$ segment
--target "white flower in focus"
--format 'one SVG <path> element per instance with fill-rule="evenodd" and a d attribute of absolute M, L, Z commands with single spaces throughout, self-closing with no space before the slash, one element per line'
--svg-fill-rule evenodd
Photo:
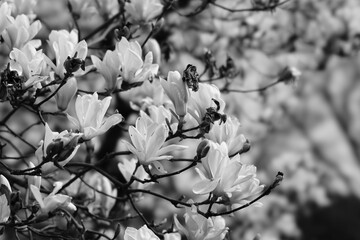
<path fill-rule="evenodd" d="M 49 77 L 43 76 L 38 76 L 43 73 L 46 68 L 46 63 L 44 59 L 44 55 L 41 50 L 37 50 L 33 45 L 28 43 L 21 50 L 16 48 L 11 51 L 9 56 L 10 58 L 10 65 L 11 69 L 16 70 L 19 74 L 24 76 L 26 78 L 26 82 L 24 84 L 25 89 L 30 86 L 36 85 Z"/>
<path fill-rule="evenodd" d="M 133 41 L 129 42 L 126 38 L 122 37 L 121 41 L 116 44 L 116 51 L 120 54 L 121 68 L 121 72 L 122 80 L 129 83 L 142 82 L 148 79 L 154 78 L 152 77 L 157 74 L 159 66 L 156 64 L 152 64 L 153 58 L 151 51 L 147 53 L 143 62 L 142 57 L 142 50 L 140 45 L 137 41 Z"/>
<path fill-rule="evenodd" d="M 131 126 L 129 128 L 129 133 L 131 140 L 132 144 L 126 141 L 124 141 L 127 147 L 132 153 L 136 155 L 141 165 L 147 165 L 151 164 L 159 171 L 163 173 L 166 172 L 163 167 L 159 161 L 172 159 L 174 157 L 171 155 L 164 155 L 177 150 L 182 150 L 188 148 L 185 146 L 172 144 L 172 145 L 163 146 L 168 136 L 169 131 L 165 123 L 160 124 L 152 121 L 150 117 L 145 114 L 141 114 L 143 115 L 137 119 L 135 127 Z"/>
<path fill-rule="evenodd" d="M 76 78 L 74 77 L 70 77 L 67 81 L 60 89 L 56 94 L 55 97 L 58 109 L 61 111 L 65 111 L 67 109 L 70 102 L 75 95 L 78 89 L 77 84 Z M 55 92 L 59 85 L 57 84 L 50 86 L 50 89 Z"/>
<path fill-rule="evenodd" d="M 45 127 L 45 133 L 44 140 L 41 140 L 39 148 L 35 151 L 35 155 L 37 158 L 39 164 L 46 160 L 47 162 L 41 166 L 42 174 L 46 174 L 52 172 L 58 168 L 53 162 L 55 162 L 61 166 L 65 166 L 74 156 L 80 146 L 78 143 L 78 140 L 81 134 L 69 132 L 65 130 L 60 133 L 52 131 L 46 122 Z"/>
<path fill-rule="evenodd" d="M 232 156 L 239 152 L 243 147 L 245 142 L 246 142 L 246 139 L 243 134 L 240 133 L 240 123 L 237 118 L 232 117 L 228 117 L 226 121 L 227 122 L 225 122 L 221 124 L 214 124 L 210 132 L 204 136 L 208 139 L 219 144 L 223 142 L 225 142 L 228 148 L 228 152 L 229 156 Z"/>
<path fill-rule="evenodd" d="M 40 206 L 41 214 L 45 215 L 59 208 L 63 208 L 68 211 L 72 213 L 72 212 L 76 211 L 76 207 L 71 201 L 72 198 L 66 195 L 62 194 L 57 194 L 57 193 L 61 188 L 64 185 L 60 182 L 55 182 L 53 191 L 47 196 L 43 198 L 41 193 L 40 192 L 39 188 L 33 185 L 30 186 L 30 189 L 34 197 L 39 204 Z"/>
<path fill-rule="evenodd" d="M 131 0 L 131 2 L 130 3 L 126 2 L 125 4 L 125 8 L 126 12 L 130 14 L 131 18 L 136 22 L 140 23 L 149 21 L 161 14 L 163 7 L 163 5 L 157 0 Z"/>
<path fill-rule="evenodd" d="M 241 163 L 237 161 L 231 161 L 228 155 L 228 151 L 226 143 L 219 144 L 209 141 L 209 149 L 207 154 L 201 160 L 204 171 L 203 171 L 198 168 L 196 170 L 200 176 L 201 181 L 195 184 L 193 188 L 193 192 L 197 194 L 206 194 L 212 192 L 218 196 L 227 195 L 225 194 L 232 191 L 233 184 L 237 178 L 237 174 L 241 167 Z"/>
<path fill-rule="evenodd" d="M 210 84 L 203 83 L 199 83 L 199 90 L 196 92 L 191 92 L 190 95 L 188 103 L 188 112 L 197 122 L 199 124 L 201 123 L 206 113 L 206 109 L 210 107 L 215 107 L 216 109 L 216 105 L 212 99 L 214 99 L 219 102 L 220 107 L 221 108 L 217 111 L 223 115 L 225 107 L 225 103 L 221 96 L 219 89 L 214 85 Z"/>
<path fill-rule="evenodd" d="M 228 229 L 226 226 L 225 220 L 220 216 L 213 217 L 209 218 L 205 218 L 205 217 L 197 213 L 196 207 L 194 205 L 191 209 L 187 208 L 185 215 L 184 213 L 185 223 L 184 227 L 178 220 L 175 214 L 174 221 L 175 225 L 178 230 L 186 236 L 188 240 L 220 240 L 224 239 Z"/>
<path fill-rule="evenodd" d="M 37 20 L 30 24 L 29 18 L 25 15 L 18 15 L 12 22 L 12 23 L 8 25 L 2 34 L 2 36 L 6 45 L 11 49 L 15 48 L 22 49 L 22 47 L 32 39 L 34 38 L 37 33 L 38 33 L 42 26 L 40 21 L 38 20 Z M 33 40 L 31 44 L 32 44 L 36 47 L 37 47 L 41 44 L 40 40 Z"/>
<path fill-rule="evenodd" d="M 53 63 L 49 58 L 45 58 L 48 64 L 55 72 L 60 78 L 64 78 L 65 71 L 64 64 L 65 61 L 68 57 L 73 58 L 76 53 L 76 58 L 83 60 L 86 58 L 88 49 L 85 40 L 78 42 L 78 35 L 77 30 L 73 30 L 69 32 L 65 30 L 56 31 L 52 30 L 49 36 L 49 44 L 54 51 L 56 59 L 56 64 Z M 80 69 L 74 73 L 79 73 L 83 70 Z"/>
<path fill-rule="evenodd" d="M 98 94 L 95 92 L 93 95 L 87 94 L 77 97 L 75 104 L 76 118 L 69 115 L 67 115 L 68 119 L 74 124 L 79 131 L 83 133 L 82 139 L 88 140 L 96 136 L 104 134 L 107 131 L 113 126 L 121 122 L 123 119 L 122 115 L 117 113 L 113 114 L 106 119 L 104 119 L 106 112 L 110 105 L 111 97 L 107 97 L 102 100 L 98 100 Z"/>
<path fill-rule="evenodd" d="M 177 71 L 170 71 L 168 74 L 167 80 L 161 79 L 160 77 L 160 82 L 167 95 L 170 99 L 174 105 L 175 111 L 178 116 L 183 117 L 186 115 L 187 111 L 187 103 L 189 99 L 189 89 L 185 81 L 183 81 L 181 76 L 179 72 Z"/>
<path fill-rule="evenodd" d="M 109 91 L 111 91 L 115 89 L 117 85 L 117 79 L 120 73 L 120 58 L 118 52 L 114 51 L 107 50 L 102 61 L 96 56 L 92 55 L 91 59 L 96 68 L 104 78 L 106 84 L 105 89 Z"/>
<path fill-rule="evenodd" d="M 153 232 L 145 225 L 138 229 L 136 229 L 132 227 L 127 227 L 125 231 L 124 238 L 124 240 L 160 240 L 160 238 L 156 236 L 154 232 Z"/>

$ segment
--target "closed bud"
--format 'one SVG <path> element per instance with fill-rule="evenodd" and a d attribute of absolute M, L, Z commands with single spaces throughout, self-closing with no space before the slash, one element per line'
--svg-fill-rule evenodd
<path fill-rule="evenodd" d="M 205 157 L 209 151 L 210 148 L 209 141 L 205 139 L 206 140 L 201 141 L 198 146 L 197 149 L 197 157 L 199 161 L 200 159 Z"/>
<path fill-rule="evenodd" d="M 287 67 L 279 74 L 278 78 L 278 82 L 284 82 L 286 84 L 294 83 L 295 82 L 300 78 L 301 74 L 301 73 L 297 68 L 293 67 Z"/>
<path fill-rule="evenodd" d="M 157 21 L 153 27 L 153 31 L 152 29 L 153 34 L 155 34 L 160 31 L 160 30 L 164 24 L 164 18 L 161 18 L 161 19 Z"/>

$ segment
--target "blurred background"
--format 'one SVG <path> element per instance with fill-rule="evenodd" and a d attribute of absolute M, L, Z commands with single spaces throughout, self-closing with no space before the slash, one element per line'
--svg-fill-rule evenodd
<path fill-rule="evenodd" d="M 244 135 L 251 141 L 251 150 L 241 156 L 243 162 L 255 164 L 258 168 L 258 176 L 265 185 L 271 183 L 277 172 L 282 171 L 285 177 L 281 185 L 270 195 L 262 199 L 263 208 L 249 207 L 226 220 L 231 230 L 231 239 L 251 240 L 259 233 L 262 240 L 313 240 L 332 239 L 356 240 L 360 239 L 360 83 L 360 0 L 290 0 L 271 11 L 251 11 L 231 12 L 213 4 L 199 14 L 187 17 L 179 16 L 194 12 L 205 0 L 178 0 L 175 8 L 164 16 L 166 24 L 154 37 L 161 46 L 162 52 L 160 75 L 165 76 L 169 70 L 183 71 L 188 64 L 196 65 L 200 74 L 205 68 L 204 53 L 211 50 L 218 69 L 226 64 L 226 59 L 231 58 L 234 64 L 233 74 L 220 81 L 212 81 L 223 91 L 227 114 L 239 117 Z M 116 13 L 118 1 L 69 0 L 76 15 L 83 37 Z M 65 1 L 49 0 L 27 1 L 33 5 L 35 17 L 43 22 L 43 28 L 37 38 L 45 39 L 51 29 L 72 28 L 71 16 Z M 256 89 L 274 82 L 285 67 L 297 67 L 303 74 L 294 84 L 278 84 L 266 90 L 247 93 L 228 92 L 229 89 Z M 230 9 L 244 9 L 271 3 L 279 3 L 275 0 L 224 0 L 215 2 Z M 172 184 L 176 191 L 192 194 L 181 185 L 181 179 L 194 177 L 190 173 L 178 177 Z M 33 137 L 34 146 L 42 136 Z M 210 75 L 206 72 L 201 79 L 209 79 Z M 7 61 L 6 52 L 2 57 L 2 63 Z M 89 55 L 99 50 L 94 46 Z M 13 1 L 21 6 L 25 1 Z M 150 30 L 144 26 L 143 32 Z M 110 42 L 106 38 L 103 44 Z M 3 106 L 2 111 L 8 111 Z"/>

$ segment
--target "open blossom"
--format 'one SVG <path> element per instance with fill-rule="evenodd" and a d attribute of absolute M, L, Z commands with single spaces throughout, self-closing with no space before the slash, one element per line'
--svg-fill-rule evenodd
<path fill-rule="evenodd" d="M 39 164 L 46 160 L 46 163 L 41 167 L 43 174 L 49 173 L 59 168 L 53 164 L 55 163 L 61 166 L 65 166 L 73 157 L 76 153 L 79 147 L 78 140 L 81 134 L 69 132 L 65 130 L 60 133 L 52 131 L 46 122 L 45 127 L 45 133 L 44 140 L 41 140 L 39 148 L 35 152 Z"/>
<path fill-rule="evenodd" d="M 140 164 L 147 165 L 152 164 L 155 168 L 161 172 L 165 172 L 162 165 L 159 161 L 172 159 L 174 157 L 171 155 L 165 155 L 171 152 L 178 150 L 182 150 L 186 148 L 186 146 L 172 144 L 170 145 L 164 146 L 169 130 L 165 123 L 157 123 L 153 121 L 150 117 L 144 114 L 137 119 L 135 127 L 130 125 L 129 129 L 129 133 L 131 140 L 132 144 L 126 141 L 124 141 L 127 147 L 132 153 L 136 155 L 140 163 Z"/>
<path fill-rule="evenodd" d="M 52 30 L 49 36 L 49 44 L 53 49 L 55 54 L 56 60 L 56 65 L 51 60 L 46 57 L 47 62 L 49 65 L 60 78 L 64 78 L 65 71 L 64 63 L 69 56 L 71 58 L 76 57 L 77 59 L 84 60 L 86 59 L 88 49 L 87 48 L 87 44 L 84 39 L 80 42 L 78 42 L 78 35 L 77 30 L 73 30 L 69 32 L 65 30 L 56 31 Z M 75 73 L 79 73 L 81 71 L 80 69 Z"/>
<path fill-rule="evenodd" d="M 161 14 L 163 6 L 162 5 L 159 0 L 131 0 L 131 2 L 130 3 L 126 2 L 125 7 L 126 12 L 130 14 L 131 18 L 136 22 L 148 22 L 148 21 L 153 19 L 159 15 Z"/>
<path fill-rule="evenodd" d="M 229 156 L 233 156 L 241 150 L 246 142 L 246 139 L 243 134 L 240 133 L 240 123 L 237 118 L 232 117 L 228 117 L 226 121 L 227 122 L 225 122 L 221 124 L 214 124 L 214 125 L 209 133 L 205 135 L 206 138 L 220 144 L 223 142 L 225 142 L 228 148 L 228 152 Z"/>
<path fill-rule="evenodd" d="M 120 73 L 120 57 L 118 52 L 114 51 L 107 50 L 102 61 L 96 56 L 92 55 L 91 59 L 96 68 L 104 78 L 106 83 L 106 84 L 105 88 L 109 91 L 111 91 L 115 89 L 117 85 L 117 79 Z"/>
<path fill-rule="evenodd" d="M 2 36 L 6 45 L 11 49 L 15 48 L 22 49 L 22 47 L 32 39 L 34 38 L 41 28 L 41 21 L 37 20 L 30 24 L 30 22 L 29 18 L 25 15 L 19 15 L 14 19 L 16 20 L 11 19 L 11 23 L 7 26 L 2 34 Z M 35 39 L 32 44 L 37 47 L 40 43 L 40 40 L 35 41 Z"/>
<path fill-rule="evenodd" d="M 124 240 L 160 240 L 160 238 L 159 237 L 155 235 L 155 233 L 150 230 L 145 224 L 144 226 L 139 229 L 136 229 L 132 227 L 127 227 L 125 231 Z"/>
<path fill-rule="evenodd" d="M 126 38 L 122 37 L 121 41 L 116 44 L 116 50 L 120 55 L 121 68 L 121 72 L 122 80 L 129 83 L 140 82 L 153 78 L 153 76 L 157 74 L 159 66 L 157 64 L 153 64 L 153 59 L 152 52 L 148 52 L 145 57 L 144 62 L 142 59 L 142 50 L 140 45 L 137 41 L 133 41 L 129 42 Z"/>
<path fill-rule="evenodd" d="M 181 76 L 179 72 L 175 71 L 170 71 L 168 74 L 167 81 L 163 79 L 160 79 L 160 82 L 167 95 L 170 99 L 174 105 L 175 111 L 178 116 L 183 117 L 186 115 L 187 111 L 187 104 L 189 97 L 189 89 L 185 81 L 183 81 Z"/>
<path fill-rule="evenodd" d="M 263 190 L 263 186 L 259 186 L 259 182 L 256 178 L 256 166 L 249 166 L 241 163 L 239 153 L 230 159 L 228 155 L 228 150 L 225 143 L 219 144 L 210 141 L 209 144 L 210 148 L 206 156 L 201 159 L 203 170 L 197 168 L 196 170 L 200 176 L 201 181 L 195 184 L 193 188 L 194 193 L 199 194 L 206 194 L 211 192 L 216 196 L 226 199 L 234 198 L 234 193 L 238 198 L 240 197 L 249 198 L 259 193 Z"/>
<path fill-rule="evenodd" d="M 69 119 L 83 135 L 82 137 L 84 140 L 88 140 L 96 136 L 104 134 L 107 131 L 113 126 L 121 122 L 123 119 L 122 115 L 117 113 L 113 114 L 109 118 L 104 119 L 106 113 L 110 105 L 111 97 L 107 97 L 102 100 L 98 100 L 98 94 L 95 92 L 93 95 L 87 94 L 77 97 L 75 104 L 76 118 L 69 115 L 67 115 Z"/>
<path fill-rule="evenodd" d="M 46 63 L 44 59 L 44 55 L 41 50 L 37 50 L 33 45 L 28 43 L 21 49 L 14 48 L 10 53 L 9 58 L 10 56 L 10 65 L 11 69 L 16 70 L 19 74 L 24 76 L 26 80 L 24 84 L 24 88 L 35 85 L 44 80 L 48 78 L 47 76 L 39 76 L 44 72 L 46 68 Z"/>
<path fill-rule="evenodd" d="M 197 213 L 196 207 L 194 206 L 191 208 L 187 208 L 185 215 L 184 213 L 185 223 L 184 227 L 178 220 L 175 214 L 174 221 L 175 225 L 178 230 L 186 236 L 188 240 L 220 240 L 224 239 L 228 229 L 226 226 L 225 220 L 220 216 L 213 217 L 209 218 L 205 218 L 205 217 Z"/>
<path fill-rule="evenodd" d="M 39 188 L 33 185 L 30 186 L 30 189 L 34 197 L 39 204 L 40 206 L 41 214 L 45 214 L 45 215 L 59 208 L 63 208 L 68 211 L 72 212 L 76 211 L 76 206 L 72 203 L 71 202 L 71 197 L 68 196 L 63 194 L 57 194 L 57 193 L 61 188 L 63 186 L 61 182 L 55 182 L 53 191 L 47 196 L 45 197 L 44 198 L 40 192 Z"/>

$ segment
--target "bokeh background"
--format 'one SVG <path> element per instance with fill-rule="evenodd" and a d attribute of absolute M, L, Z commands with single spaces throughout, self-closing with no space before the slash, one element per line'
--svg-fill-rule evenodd
<path fill-rule="evenodd" d="M 360 0 L 291 0 L 272 11 L 259 11 L 231 12 L 212 5 L 205 11 L 190 18 L 178 15 L 192 12 L 202 1 L 179 0 L 175 9 L 164 16 L 166 24 L 154 37 L 159 43 L 163 51 L 159 73 L 164 76 L 170 70 L 183 71 L 188 64 L 194 64 L 201 73 L 204 68 L 204 54 L 207 49 L 212 52 L 218 67 L 224 64 L 229 56 L 235 63 L 235 77 L 213 82 L 221 89 L 227 84 L 229 89 L 255 89 L 273 82 L 286 66 L 297 67 L 303 74 L 295 84 L 279 84 L 265 91 L 246 93 L 224 93 L 227 113 L 240 119 L 242 130 L 251 143 L 251 151 L 242 155 L 242 161 L 258 166 L 258 176 L 263 183 L 269 184 L 278 171 L 283 171 L 285 178 L 281 185 L 270 195 L 262 199 L 263 208 L 249 207 L 226 220 L 231 228 L 231 239 L 252 239 L 259 233 L 262 240 L 273 240 L 278 239 L 331 240 L 335 239 L 354 240 L 360 239 L 360 78 Z M 53 0 L 19 1 L 14 4 L 32 4 L 36 15 L 43 23 L 43 28 L 37 37 L 44 40 L 52 29 L 70 29 L 73 23 L 65 1 Z M 85 36 L 117 12 L 117 1 L 70 0 L 74 12 L 78 14 L 78 24 Z M 192 172 L 177 177 L 165 191 L 183 192 L 191 195 L 180 183 L 195 177 Z M 234 0 L 223 0 L 216 3 L 235 9 L 251 7 L 251 1 Z M 129 111 L 128 104 L 124 101 L 123 113 Z M 32 137 L 35 146 L 42 136 Z M 7 55 L 2 54 L 2 63 L 6 61 Z M 23 118 L 12 124 L 22 124 Z M 259 3 L 267 0 L 253 0 Z M 7 111 L 6 107 L 2 107 L 3 112 Z M 150 31 L 144 27 L 143 32 Z M 93 52 L 99 51 L 94 47 Z"/>

